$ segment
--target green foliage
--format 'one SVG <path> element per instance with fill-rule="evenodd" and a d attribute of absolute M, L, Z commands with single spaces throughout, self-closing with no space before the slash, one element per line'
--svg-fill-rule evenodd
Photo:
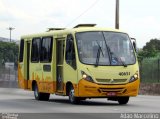
<path fill-rule="evenodd" d="M 157 53 L 157 58 L 159 58 L 160 60 L 160 52 Z"/>
<path fill-rule="evenodd" d="M 140 50 L 138 53 L 138 55 L 145 58 L 146 57 L 153 57 L 157 56 L 157 53 L 159 53 L 155 50 L 147 51 L 149 50 Z"/>
<path fill-rule="evenodd" d="M 160 40 L 156 39 L 151 39 L 149 43 L 148 41 L 145 46 L 144 45 L 143 50 L 152 51 L 160 51 Z"/>
<path fill-rule="evenodd" d="M 153 57 L 155 58 L 144 58 L 141 63 L 140 68 L 140 70 L 141 82 L 150 83 L 156 83 L 160 82 L 160 59 L 157 57 Z"/>
<path fill-rule="evenodd" d="M 154 57 L 158 56 L 158 55 L 160 52 L 160 40 L 156 39 L 151 39 L 149 43 L 148 41 L 145 46 L 144 45 L 143 49 L 138 51 L 138 58 L 140 62 L 143 58 Z"/>
<path fill-rule="evenodd" d="M 149 43 L 148 41 L 144 47 L 142 47 L 144 48 L 138 51 L 138 59 L 140 64 L 140 68 L 141 82 L 154 83 L 156 83 L 160 81 L 160 40 L 156 39 L 151 39 Z"/>
<path fill-rule="evenodd" d="M 17 62 L 18 52 L 18 45 L 16 43 L 12 42 L 11 43 L 9 42 L 4 42 L 0 41 L 0 64 L 2 64 L 6 62 L 15 62 L 16 63 Z"/>

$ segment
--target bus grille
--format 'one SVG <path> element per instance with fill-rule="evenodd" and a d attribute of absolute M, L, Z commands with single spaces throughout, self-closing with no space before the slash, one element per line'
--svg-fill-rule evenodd
<path fill-rule="evenodd" d="M 97 82 L 108 83 L 112 80 L 110 79 L 96 79 Z"/>
<path fill-rule="evenodd" d="M 99 83 L 113 83 L 111 84 L 118 83 L 124 83 L 128 80 L 126 79 L 112 79 L 114 80 L 110 79 L 97 79 L 95 80 Z"/>
<path fill-rule="evenodd" d="M 124 91 L 124 88 L 100 88 L 99 91 L 102 92 L 111 92 L 124 93 L 125 89 Z"/>

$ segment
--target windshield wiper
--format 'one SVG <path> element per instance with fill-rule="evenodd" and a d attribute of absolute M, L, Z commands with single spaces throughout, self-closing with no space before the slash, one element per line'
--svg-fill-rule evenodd
<path fill-rule="evenodd" d="M 120 59 L 120 61 L 124 67 L 127 67 L 127 63 L 126 65 L 124 61 L 123 62 L 121 58 L 118 57 L 118 59 Z"/>
<path fill-rule="evenodd" d="M 101 47 L 97 41 L 95 42 L 98 44 L 98 48 L 97 53 L 96 62 L 95 66 L 97 67 L 99 64 L 100 52 L 101 50 L 103 58 L 104 56 L 104 55 Z"/>
<path fill-rule="evenodd" d="M 125 68 L 126 66 L 127 68 L 127 63 L 126 65 L 124 61 L 121 61 L 123 60 L 119 57 L 118 57 L 112 52 L 111 56 L 112 55 L 114 54 L 114 58 L 116 58 L 118 62 L 119 60 Z"/>
<path fill-rule="evenodd" d="M 121 62 L 124 67 L 127 67 L 127 63 L 126 65 L 124 61 L 122 61 L 122 59 L 120 57 L 116 56 L 114 52 L 111 52 L 110 47 L 107 45 L 108 48 L 111 56 L 111 63 L 112 65 L 113 56 L 111 55 L 115 55 L 114 56 L 117 60 Z"/>
<path fill-rule="evenodd" d="M 107 44 L 104 34 L 103 32 L 103 35 L 106 47 L 108 50 L 110 58 L 110 63 L 112 66 L 112 59 L 113 59 L 112 55 L 114 55 L 116 59 L 120 59 L 120 61 L 124 67 L 127 67 L 127 63 L 126 65 L 125 62 L 123 62 L 121 58 L 117 57 L 113 52 L 111 52 L 110 48 Z"/>

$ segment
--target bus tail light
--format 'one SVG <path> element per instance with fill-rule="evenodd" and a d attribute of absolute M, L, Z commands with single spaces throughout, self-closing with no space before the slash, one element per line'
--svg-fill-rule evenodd
<path fill-rule="evenodd" d="M 84 79 L 88 81 L 93 83 L 94 81 L 91 76 L 87 75 L 84 71 L 81 71 L 82 77 Z"/>

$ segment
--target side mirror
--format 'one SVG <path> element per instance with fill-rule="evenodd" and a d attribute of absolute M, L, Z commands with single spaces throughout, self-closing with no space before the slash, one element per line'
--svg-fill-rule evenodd
<path fill-rule="evenodd" d="M 137 53 L 137 48 L 136 39 L 135 38 L 131 38 L 131 41 L 134 48 Z"/>

